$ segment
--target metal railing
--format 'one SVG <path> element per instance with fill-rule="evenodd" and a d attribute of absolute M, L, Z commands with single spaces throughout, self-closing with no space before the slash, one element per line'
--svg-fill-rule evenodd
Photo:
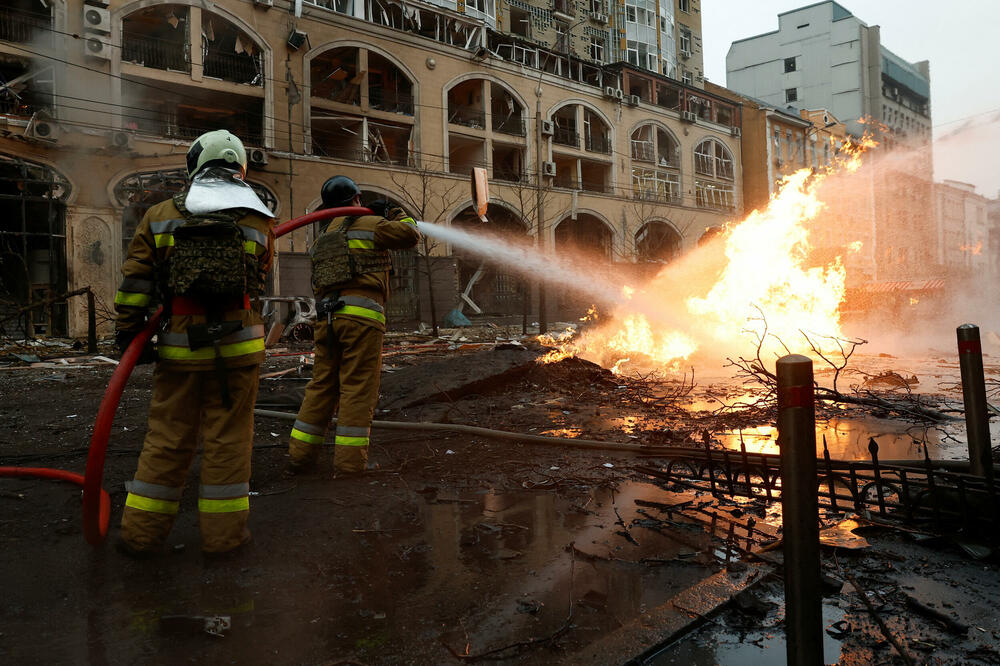
<path fill-rule="evenodd" d="M 191 68 L 187 45 L 177 42 L 164 40 L 137 34 L 124 32 L 122 42 L 122 62 L 130 62 L 154 69 L 190 72 Z"/>
<path fill-rule="evenodd" d="M 485 129 L 485 111 L 480 108 L 467 106 L 449 105 L 449 123 L 477 129 Z"/>
<path fill-rule="evenodd" d="M 52 23 L 51 16 L 44 14 L 28 12 L 3 8 L 0 12 L 0 40 L 21 43 L 33 41 L 36 37 L 36 33 L 50 28 Z M 51 35 L 46 35 L 47 40 Z"/>
<path fill-rule="evenodd" d="M 611 154 L 612 148 L 609 137 L 605 136 L 587 136 L 585 140 L 585 146 L 587 151 L 604 154 Z"/>
<path fill-rule="evenodd" d="M 553 138 L 553 143 L 579 148 L 579 134 L 571 128 L 555 127 Z"/>
<path fill-rule="evenodd" d="M 209 49 L 204 55 L 203 71 L 205 76 L 236 83 L 258 86 L 263 86 L 264 82 L 262 71 L 262 54 L 255 55 L 231 53 L 225 53 Z"/>
<path fill-rule="evenodd" d="M 387 94 L 382 88 L 373 88 L 369 90 L 369 104 L 372 109 L 393 113 L 399 113 L 413 116 L 414 111 L 414 98 L 411 94 L 395 93 Z"/>
<path fill-rule="evenodd" d="M 492 121 L 493 131 L 509 135 L 522 137 L 526 135 L 526 128 L 524 120 L 519 117 L 508 117 L 502 118 L 494 115 Z"/>

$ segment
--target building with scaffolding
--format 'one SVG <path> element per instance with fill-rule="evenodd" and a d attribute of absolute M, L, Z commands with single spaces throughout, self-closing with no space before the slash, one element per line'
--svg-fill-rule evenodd
<path fill-rule="evenodd" d="M 492 197 L 488 214 L 491 230 L 550 253 L 584 252 L 607 266 L 629 264 L 657 267 L 695 245 L 702 232 L 741 212 L 740 105 L 700 88 L 700 21 L 695 0 L 655 5 L 654 34 L 645 33 L 647 59 L 642 63 L 630 53 L 631 0 L 613 7 L 580 1 L 539 3 L 370 0 L 231 0 L 178 2 L 70 0 L 64 3 L 12 0 L 0 9 L 0 295 L 5 333 L 78 334 L 86 327 L 85 305 L 73 301 L 38 312 L 33 320 L 14 323 L 6 316 L 30 303 L 89 285 L 107 310 L 117 286 L 122 255 L 145 209 L 184 187 L 184 155 L 191 139 L 209 129 L 226 128 L 243 138 L 251 159 L 247 180 L 281 220 L 315 210 L 323 181 L 341 172 L 359 182 L 367 200 L 389 197 L 422 219 L 449 225 L 478 225 L 466 190 L 471 167 L 487 168 Z M 419 252 L 397 256 L 389 318 L 397 322 L 429 321 L 432 293 L 439 318 L 466 294 L 467 314 L 537 316 L 537 296 L 513 267 L 481 266 L 481 260 L 432 243 L 425 259 Z M 317 230 L 305 228 L 281 239 L 270 293 L 287 296 L 310 296 L 307 250 Z M 576 313 L 577 299 L 562 295 L 549 301 L 547 314 Z M 678 15 L 691 35 L 682 54 L 677 45 Z M 605 30 L 604 50 L 591 48 L 594 31 Z M 690 85 L 672 77 L 686 69 L 692 72 Z M 654 35 L 659 50 L 649 58 Z"/>

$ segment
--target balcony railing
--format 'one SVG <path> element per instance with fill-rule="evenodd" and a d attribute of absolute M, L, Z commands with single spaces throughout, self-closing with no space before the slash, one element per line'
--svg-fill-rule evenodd
<path fill-rule="evenodd" d="M 609 137 L 605 136 L 587 136 L 585 143 L 587 151 L 605 154 L 611 154 L 612 148 Z"/>
<path fill-rule="evenodd" d="M 553 142 L 562 145 L 574 147 L 579 147 L 579 134 L 571 128 L 556 127 L 554 131 Z"/>
<path fill-rule="evenodd" d="M 460 125 L 476 129 L 485 129 L 485 111 L 480 108 L 465 106 L 449 105 L 449 123 Z"/>
<path fill-rule="evenodd" d="M 373 88 L 369 90 L 369 103 L 372 109 L 393 113 L 398 113 L 412 116 L 414 111 L 414 98 L 412 95 L 400 93 L 393 93 L 387 94 L 382 88 Z"/>
<path fill-rule="evenodd" d="M 22 43 L 34 41 L 38 32 L 50 30 L 51 24 L 51 15 L 2 8 L 0 12 L 0 40 L 5 41 Z M 46 39 L 50 38 L 51 34 L 46 34 Z"/>
<path fill-rule="evenodd" d="M 529 180 L 527 174 L 518 171 L 504 170 L 494 168 L 494 172 L 493 179 L 508 182 L 519 183 L 523 182 L 528 184 Z"/>
<path fill-rule="evenodd" d="M 252 113 L 218 114 L 218 120 L 209 120 L 205 118 L 191 119 L 172 113 L 151 110 L 134 117 L 123 116 L 123 128 L 142 134 L 172 138 L 193 139 L 208 131 L 224 127 L 236 134 L 247 145 L 263 145 L 263 135 L 262 131 L 263 119 L 261 115 Z"/>
<path fill-rule="evenodd" d="M 519 117 L 506 117 L 502 118 L 494 115 L 492 121 L 493 131 L 509 135 L 522 137 L 526 136 L 526 128 L 524 120 Z"/>
<path fill-rule="evenodd" d="M 155 69 L 191 72 L 187 45 L 172 41 L 163 40 L 142 35 L 131 34 L 126 32 L 123 36 L 122 53 L 122 62 L 129 62 Z"/>
<path fill-rule="evenodd" d="M 262 73 L 262 54 L 255 55 L 230 53 L 208 50 L 204 55 L 203 71 L 205 76 L 236 83 L 258 86 L 263 86 L 264 81 Z"/>

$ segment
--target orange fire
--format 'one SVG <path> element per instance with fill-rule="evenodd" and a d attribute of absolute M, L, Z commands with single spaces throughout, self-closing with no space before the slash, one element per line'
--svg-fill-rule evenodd
<path fill-rule="evenodd" d="M 982 243 L 981 241 L 974 245 L 963 245 L 959 247 L 962 252 L 967 252 L 973 255 L 980 255 L 982 250 Z"/>
<path fill-rule="evenodd" d="M 806 168 L 784 178 L 765 209 L 752 211 L 743 221 L 729 225 L 719 239 L 687 254 L 682 260 L 665 267 L 644 288 L 623 287 L 623 301 L 606 323 L 556 344 L 558 348 L 540 360 L 547 363 L 578 354 L 619 373 L 628 365 L 673 369 L 703 346 L 727 353 L 750 353 L 763 338 L 762 351 L 767 354 L 806 353 L 810 349 L 804 333 L 818 345 L 820 336 L 842 337 L 839 309 L 844 297 L 846 273 L 840 257 L 822 266 L 809 266 L 809 229 L 825 205 L 818 197 L 819 184 L 833 173 L 854 173 L 861 165 L 860 155 L 875 144 L 869 139 L 854 145 L 847 144 L 833 167 L 816 172 Z M 845 244 L 854 252 L 861 250 L 860 240 Z"/>

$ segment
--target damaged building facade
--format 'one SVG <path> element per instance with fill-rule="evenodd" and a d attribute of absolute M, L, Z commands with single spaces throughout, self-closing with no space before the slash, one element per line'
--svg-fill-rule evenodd
<path fill-rule="evenodd" d="M 226 128 L 243 138 L 251 161 L 247 180 L 281 220 L 315 210 L 321 183 L 334 174 L 349 174 L 363 188 L 365 201 L 388 197 L 427 221 L 486 230 L 552 254 L 580 252 L 607 266 L 629 264 L 650 271 L 693 247 L 707 228 L 722 224 L 742 212 L 740 104 L 702 89 L 699 2 L 518 0 L 402 2 L 389 0 L 215 1 L 13 0 L 0 9 L 0 303 L 5 312 L 89 285 L 106 312 L 114 299 L 122 256 L 145 210 L 184 187 L 184 155 L 192 138 L 210 129 Z M 406 253 L 397 255 L 390 315 L 395 322 L 428 321 L 432 289 L 438 317 L 461 301 L 468 316 L 537 314 L 537 297 L 513 267 L 482 266 L 480 259 L 429 243 L 429 259 Z M 307 227 L 281 239 L 270 293 L 285 296 L 310 296 L 307 250 L 317 230 Z M 39 310 L 16 326 L 36 335 L 79 334 L 86 328 L 85 302 L 75 299 Z M 487 168 L 492 196 L 485 226 L 473 215 L 467 182 L 471 167 Z M 547 299 L 551 316 L 575 314 L 581 303 L 562 295 Z"/>

